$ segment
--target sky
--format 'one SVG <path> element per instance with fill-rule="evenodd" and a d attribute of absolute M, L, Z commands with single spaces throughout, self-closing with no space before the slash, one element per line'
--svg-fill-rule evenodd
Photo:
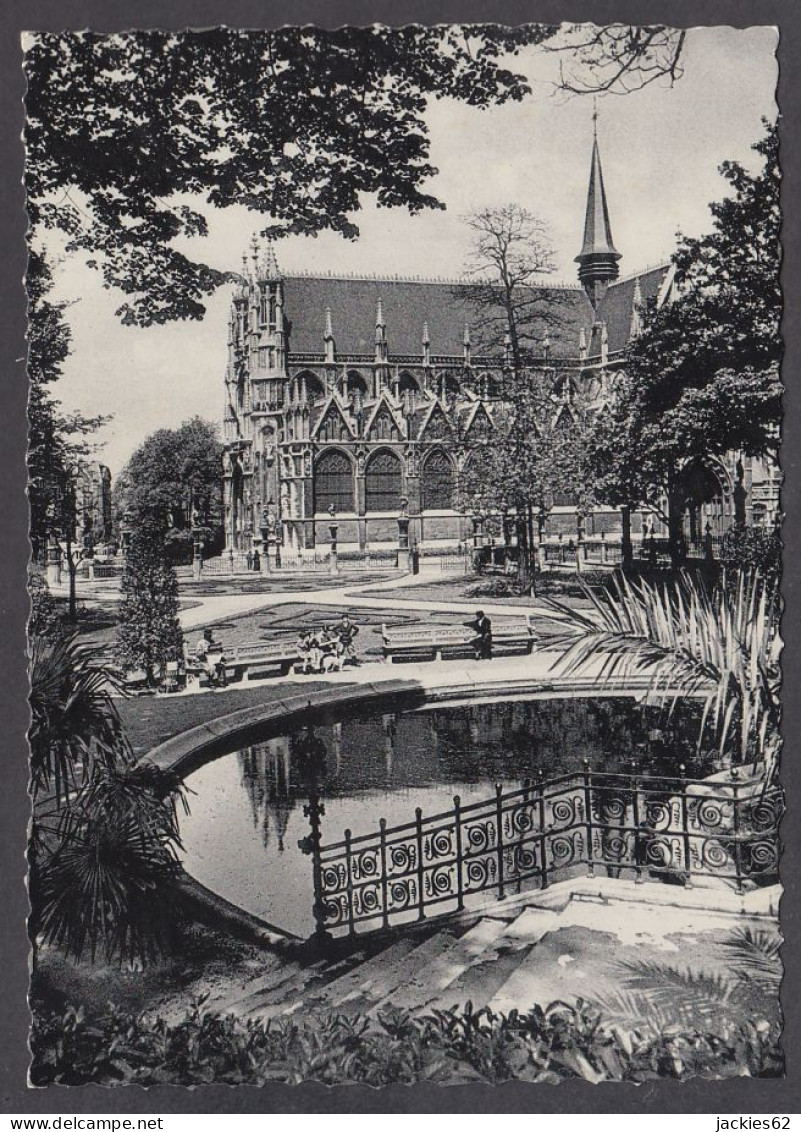
<path fill-rule="evenodd" d="M 317 238 L 289 237 L 276 246 L 281 270 L 457 277 L 468 259 L 469 235 L 462 218 L 476 209 L 515 202 L 539 216 L 548 227 L 555 254 L 555 279 L 576 283 L 574 258 L 580 249 L 592 142 L 592 100 L 554 92 L 555 59 L 533 48 L 510 63 L 532 81 L 532 94 L 522 102 L 482 111 L 448 100 L 431 103 L 426 115 L 431 139 L 431 162 L 439 171 L 424 187 L 444 201 L 446 208 L 413 217 L 401 209 L 378 209 L 367 199 L 355 218 L 362 235 L 353 243 L 329 232 Z M 672 86 L 655 84 L 637 93 L 598 99 L 598 134 L 613 235 L 623 276 L 670 258 L 678 232 L 698 236 L 711 228 L 708 202 L 725 196 L 726 186 L 717 169 L 728 158 L 756 168 L 751 146 L 762 134 L 761 117 L 776 118 L 775 29 L 693 28 L 686 40 L 684 76 Z M 98 435 L 98 458 L 116 474 L 143 439 L 158 428 L 175 427 L 194 414 L 215 421 L 221 420 L 230 288 L 221 289 L 209 302 L 204 320 L 142 329 L 121 326 L 114 314 L 122 296 L 104 290 L 99 275 L 76 257 L 61 261 L 56 272 L 56 297 L 67 299 L 74 348 L 55 391 L 65 409 L 114 416 Z M 208 209 L 210 236 L 187 246 L 191 252 L 217 268 L 236 271 L 257 223 L 254 214 L 235 208 L 223 211 Z"/>

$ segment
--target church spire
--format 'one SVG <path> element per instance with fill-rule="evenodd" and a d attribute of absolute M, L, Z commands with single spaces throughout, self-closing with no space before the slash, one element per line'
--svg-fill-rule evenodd
<path fill-rule="evenodd" d="M 598 305 L 610 282 L 617 278 L 619 273 L 618 261 L 621 257 L 614 246 L 612 237 L 597 136 L 597 108 L 593 114 L 593 145 L 582 250 L 575 260 L 579 265 L 578 276 L 593 306 L 597 310 Z"/>

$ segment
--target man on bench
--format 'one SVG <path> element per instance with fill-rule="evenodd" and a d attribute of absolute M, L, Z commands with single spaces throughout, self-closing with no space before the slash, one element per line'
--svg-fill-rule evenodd
<path fill-rule="evenodd" d="M 211 629 L 206 628 L 196 646 L 195 651 L 195 658 L 207 674 L 211 685 L 217 687 L 225 687 L 227 683 L 225 661 L 222 651 L 222 647 L 219 643 L 214 641 Z"/>
<path fill-rule="evenodd" d="M 477 611 L 475 619 L 464 624 L 473 631 L 475 637 L 472 643 L 475 650 L 476 660 L 492 659 L 492 639 L 491 620 L 481 611 Z"/>

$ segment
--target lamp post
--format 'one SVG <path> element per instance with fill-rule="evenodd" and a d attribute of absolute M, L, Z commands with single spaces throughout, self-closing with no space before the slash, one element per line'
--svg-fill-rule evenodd
<path fill-rule="evenodd" d="M 335 508 L 332 503 L 329 509 L 330 520 L 329 524 L 330 536 L 330 545 L 329 572 L 332 574 L 338 574 L 338 563 L 337 540 L 338 525 Z"/>
<path fill-rule="evenodd" d="M 397 519 L 398 529 L 398 569 L 407 572 L 410 570 L 409 531 L 410 520 L 407 514 L 408 500 L 406 497 L 401 497 L 401 510 Z"/>
<path fill-rule="evenodd" d="M 205 524 L 205 516 L 198 509 L 193 508 L 191 513 L 193 549 L 192 571 L 194 580 L 199 582 L 203 569 L 203 552 L 208 529 Z"/>
<path fill-rule="evenodd" d="M 47 582 L 50 589 L 60 586 L 61 580 L 61 549 L 55 533 L 55 505 L 51 502 L 47 508 L 48 532 L 46 551 L 46 560 Z"/>

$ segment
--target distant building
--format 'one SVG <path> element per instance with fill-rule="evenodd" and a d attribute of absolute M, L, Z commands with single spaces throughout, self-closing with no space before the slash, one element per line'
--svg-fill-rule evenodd
<path fill-rule="evenodd" d="M 74 540 L 76 545 L 96 546 L 111 540 L 112 534 L 111 474 L 105 465 L 95 462 L 81 464 L 76 479 L 76 515 Z"/>
<path fill-rule="evenodd" d="M 255 245 L 234 297 L 229 320 L 224 419 L 225 528 L 228 549 L 263 549 L 270 536 L 297 553 L 327 542 L 331 507 L 338 517 L 340 545 L 363 549 L 396 544 L 400 507 L 407 506 L 412 540 L 423 547 L 454 544 L 470 536 L 472 516 L 457 509 L 457 485 L 475 442 L 494 435 L 510 350 L 481 353 L 481 317 L 459 281 L 281 274 L 271 246 L 260 253 Z M 575 389 L 599 409 L 607 398 L 628 342 L 638 332 L 643 304 L 669 302 L 674 290 L 673 267 L 666 263 L 620 279 L 596 137 L 594 144 L 577 285 L 548 287 L 559 312 L 559 325 L 543 336 L 541 355 L 531 364 L 560 374 L 558 392 L 567 412 Z M 778 471 L 733 453 L 730 459 L 687 468 L 685 533 L 688 543 L 697 543 L 707 529 L 719 535 L 736 519 L 770 522 L 778 507 Z M 548 535 L 576 535 L 576 514 L 570 498 L 557 499 L 545 529 Z M 586 534 L 619 533 L 620 515 L 600 507 L 587 521 Z M 632 534 L 663 533 L 656 519 L 639 513 L 632 520 Z"/>

